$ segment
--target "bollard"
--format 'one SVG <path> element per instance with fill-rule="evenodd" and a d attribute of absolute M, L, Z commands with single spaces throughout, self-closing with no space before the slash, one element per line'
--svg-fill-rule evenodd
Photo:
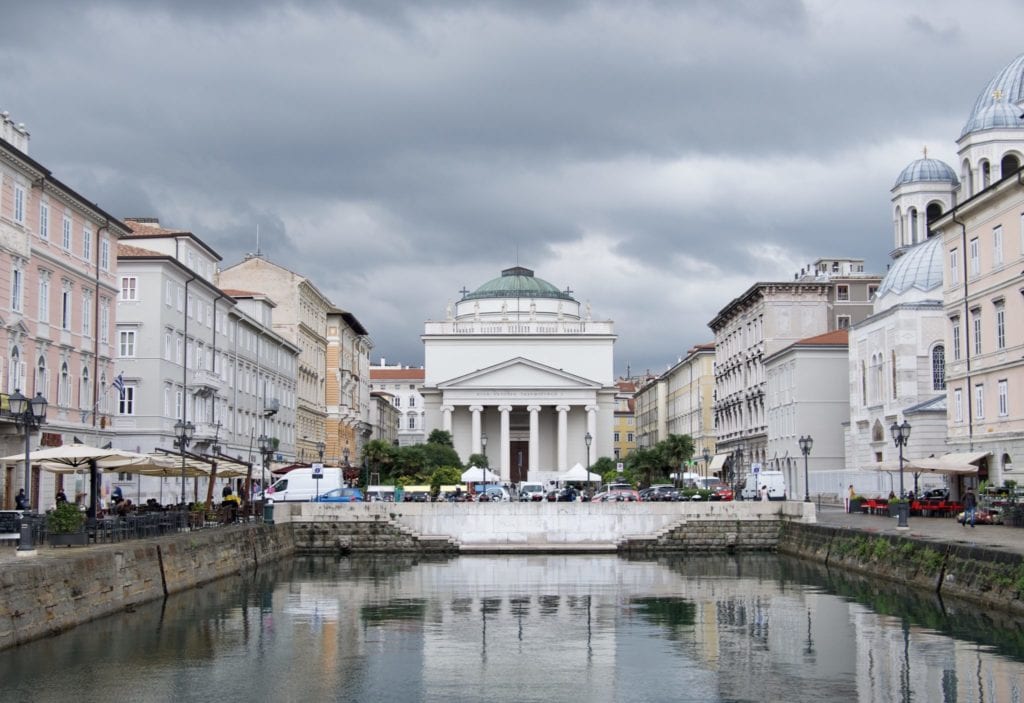
<path fill-rule="evenodd" d="M 33 555 L 37 552 L 33 541 L 32 528 L 29 522 L 23 519 L 20 525 L 20 532 L 19 545 L 17 549 L 17 556 L 28 556 Z"/>
<path fill-rule="evenodd" d="M 264 524 L 274 524 L 274 505 L 272 500 L 268 500 L 264 503 L 263 510 L 263 520 Z"/>

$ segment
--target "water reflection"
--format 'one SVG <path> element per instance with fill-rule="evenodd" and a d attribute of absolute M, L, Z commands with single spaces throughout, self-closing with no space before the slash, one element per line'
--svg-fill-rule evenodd
<path fill-rule="evenodd" d="M 135 700 L 302 701 L 543 701 L 746 700 L 999 701 L 1024 698 L 1024 627 L 1017 621 L 782 557 L 710 555 L 649 561 L 598 556 L 467 557 L 450 560 L 401 558 L 297 559 L 96 622 L 0 655 L 0 693 L 5 701 L 106 701 L 128 697 Z"/>

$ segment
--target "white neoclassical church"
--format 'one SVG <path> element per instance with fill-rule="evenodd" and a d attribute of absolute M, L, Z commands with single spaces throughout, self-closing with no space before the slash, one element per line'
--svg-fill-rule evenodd
<path fill-rule="evenodd" d="M 424 402 L 426 432 L 439 428 L 451 432 L 456 450 L 464 461 L 472 454 L 486 454 L 491 468 L 509 483 L 566 471 L 577 463 L 588 467 L 597 457 L 613 455 L 613 426 L 616 389 L 614 381 L 613 345 L 616 339 L 613 321 L 593 321 L 588 304 L 582 307 L 571 293 L 535 276 L 531 269 L 515 266 L 471 292 L 465 289 L 453 308 L 449 302 L 444 320 L 424 323 L 425 378 L 421 392 Z"/>

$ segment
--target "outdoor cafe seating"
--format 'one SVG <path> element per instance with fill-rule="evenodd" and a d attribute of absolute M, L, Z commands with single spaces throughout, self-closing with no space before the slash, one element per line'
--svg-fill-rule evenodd
<path fill-rule="evenodd" d="M 910 514 L 925 517 L 946 517 L 955 516 L 963 510 L 963 506 L 961 502 L 939 498 L 913 499 L 910 504 Z M 874 515 L 890 515 L 889 499 L 883 498 L 870 498 L 862 501 L 861 506 L 862 512 Z"/>

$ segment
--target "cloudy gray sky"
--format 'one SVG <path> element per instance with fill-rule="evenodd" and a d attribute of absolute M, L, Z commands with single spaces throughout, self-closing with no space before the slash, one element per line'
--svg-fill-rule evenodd
<path fill-rule="evenodd" d="M 595 318 L 617 321 L 616 372 L 662 371 L 692 345 L 713 338 L 706 324 L 722 306 L 757 280 L 787 277 L 817 256 L 857 256 L 883 272 L 891 244 L 888 191 L 899 171 L 928 145 L 930 155 L 955 164 L 955 141 L 977 95 L 996 72 L 1024 49 L 1024 6 L 1020 2 L 715 0 L 676 2 L 378 0 L 373 2 L 146 0 L 59 2 L 46 0 L 0 7 L 0 107 L 32 132 L 31 154 L 67 183 L 117 217 L 156 216 L 165 226 L 189 229 L 215 247 L 228 266 L 256 248 L 257 225 L 265 255 L 310 277 L 338 306 L 353 311 L 375 339 L 374 358 L 421 364 L 423 320 L 440 318 L 460 287 L 475 288 L 517 262 L 592 305 Z"/>

